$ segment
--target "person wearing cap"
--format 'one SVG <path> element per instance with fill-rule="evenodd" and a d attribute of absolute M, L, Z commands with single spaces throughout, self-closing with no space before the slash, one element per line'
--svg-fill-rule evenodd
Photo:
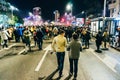
<path fill-rule="evenodd" d="M 74 39 L 68 44 L 67 49 L 69 52 L 69 63 L 70 65 L 69 76 L 72 76 L 74 72 L 74 76 L 73 80 L 76 80 L 77 76 L 78 68 L 78 62 L 80 55 L 80 51 L 82 51 L 82 45 L 79 39 L 77 38 L 79 38 L 77 33 L 73 33 L 72 38 Z"/>
<path fill-rule="evenodd" d="M 59 70 L 59 77 L 57 78 L 61 78 L 62 77 L 62 73 L 64 65 L 64 64 L 65 50 L 67 45 L 67 41 L 65 37 L 64 38 L 65 34 L 65 31 L 64 30 L 60 30 L 59 33 L 60 34 L 55 37 L 54 38 L 52 42 L 52 48 L 55 53 L 56 51 L 57 61 L 58 66 L 57 70 Z"/>

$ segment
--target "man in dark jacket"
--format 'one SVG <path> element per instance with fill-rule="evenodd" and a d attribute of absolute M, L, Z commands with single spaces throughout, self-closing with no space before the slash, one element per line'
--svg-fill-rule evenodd
<path fill-rule="evenodd" d="M 44 35 L 43 32 L 40 27 L 37 29 L 36 36 L 37 42 L 39 50 L 42 50 L 43 38 Z"/>
<path fill-rule="evenodd" d="M 73 69 L 74 71 L 74 76 L 73 80 L 76 80 L 77 76 L 78 68 L 78 62 L 80 55 L 80 51 L 82 51 L 82 46 L 80 40 L 78 40 L 78 36 L 77 33 L 73 33 L 73 39 L 69 44 L 67 48 L 67 50 L 70 50 L 69 57 L 70 66 L 70 70 L 69 75 L 72 76 L 73 74 Z M 73 68 L 74 65 L 74 70 Z"/>
<path fill-rule="evenodd" d="M 102 43 L 102 36 L 101 31 L 99 31 L 96 36 L 95 39 L 96 37 L 96 45 L 97 49 L 96 52 L 101 52 L 100 47 L 100 46 Z"/>
<path fill-rule="evenodd" d="M 85 48 L 88 49 L 89 47 L 89 41 L 91 38 L 90 33 L 87 29 L 85 36 Z"/>

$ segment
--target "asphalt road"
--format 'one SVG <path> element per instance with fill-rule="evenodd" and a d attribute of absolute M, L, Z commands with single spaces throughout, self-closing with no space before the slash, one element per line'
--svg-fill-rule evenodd
<path fill-rule="evenodd" d="M 44 50 L 38 51 L 37 47 L 33 47 L 32 50 L 32 52 L 28 52 L 27 54 L 16 54 L 4 56 L 4 57 L 0 59 L 0 80 L 56 80 L 56 79 L 58 76 L 58 72 L 55 72 L 56 68 L 57 68 L 56 55 L 54 54 L 50 54 L 50 45 L 51 41 L 44 41 L 43 49 Z M 92 43 L 90 48 L 82 51 L 81 54 L 79 61 L 78 70 L 79 68 L 77 80 L 120 80 L 120 61 L 119 56 L 120 58 L 120 52 L 115 50 L 111 48 L 107 51 L 103 51 L 102 53 L 98 53 L 94 52 L 95 48 L 94 43 Z M 63 72 L 63 78 L 62 76 L 61 80 L 67 80 L 67 78 L 69 71 L 69 65 L 68 56 L 68 52 L 66 51 L 64 67 Z M 23 49 L 25 49 L 22 47 L 16 47 L 16 50 L 14 47 L 14 52 L 12 48 L 8 50 L 12 53 L 18 53 Z M 71 80 L 72 80 L 73 77 L 72 76 L 69 80 Z M 5 50 L 5 53 L 9 51 Z"/>

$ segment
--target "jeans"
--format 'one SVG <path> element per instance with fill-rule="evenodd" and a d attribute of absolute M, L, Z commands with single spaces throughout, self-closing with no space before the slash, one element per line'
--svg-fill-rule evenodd
<path fill-rule="evenodd" d="M 30 52 L 31 50 L 31 48 L 30 43 L 26 43 L 26 47 L 30 48 L 29 49 Z"/>
<path fill-rule="evenodd" d="M 89 48 L 89 40 L 85 40 L 85 47 L 88 48 Z"/>
<path fill-rule="evenodd" d="M 62 74 L 63 69 L 64 65 L 64 62 L 65 52 L 58 52 L 56 53 L 58 66 L 59 72 L 59 76 L 63 75 Z"/>
<path fill-rule="evenodd" d="M 38 39 L 37 42 L 39 50 L 43 49 L 42 48 L 43 40 L 42 39 Z"/>
<path fill-rule="evenodd" d="M 78 59 L 69 59 L 70 65 L 70 73 L 72 73 L 73 75 L 73 70 L 74 70 L 74 77 L 77 77 L 78 67 Z M 73 68 L 74 68 L 74 69 L 73 69 Z"/>

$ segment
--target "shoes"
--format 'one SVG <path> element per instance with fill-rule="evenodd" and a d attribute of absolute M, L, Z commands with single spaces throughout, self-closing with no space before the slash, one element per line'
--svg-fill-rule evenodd
<path fill-rule="evenodd" d="M 56 71 L 59 71 L 59 68 L 57 68 Z"/>
<path fill-rule="evenodd" d="M 63 75 L 59 75 L 59 78 L 63 77 Z"/>
<path fill-rule="evenodd" d="M 75 76 L 72 80 L 77 80 Z"/>
<path fill-rule="evenodd" d="M 55 80 L 60 80 L 61 78 L 62 76 L 63 78 L 63 75 L 59 75 Z"/>
<path fill-rule="evenodd" d="M 5 49 L 9 49 L 8 46 L 7 48 L 3 48 Z"/>
<path fill-rule="evenodd" d="M 102 51 L 100 50 L 95 50 L 95 52 L 102 53 Z"/>
<path fill-rule="evenodd" d="M 41 50 L 42 50 L 42 48 L 38 49 Z"/>
<path fill-rule="evenodd" d="M 59 74 L 59 77 L 63 77 L 63 75 L 61 74 Z"/>
<path fill-rule="evenodd" d="M 70 72 L 69 75 L 70 76 L 72 76 L 74 74 Z"/>

